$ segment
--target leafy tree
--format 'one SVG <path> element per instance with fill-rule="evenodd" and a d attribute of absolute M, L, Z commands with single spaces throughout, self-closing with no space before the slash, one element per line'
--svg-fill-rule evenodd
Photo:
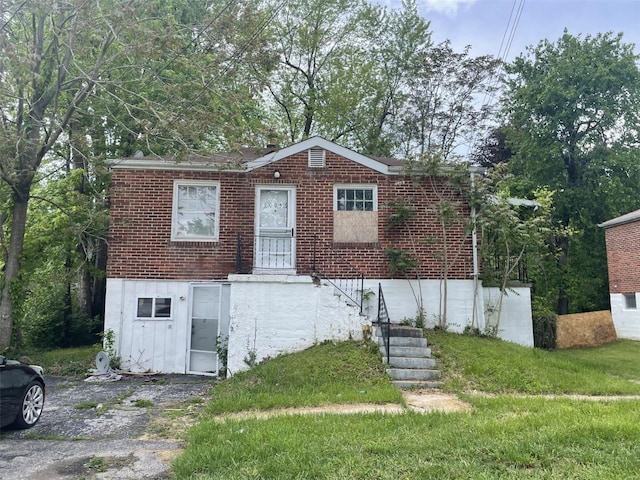
<path fill-rule="evenodd" d="M 460 156 L 460 148 L 466 149 L 473 146 L 477 138 L 489 127 L 489 121 L 493 119 L 493 106 L 484 100 L 494 95 L 497 89 L 495 79 L 500 61 L 490 56 L 471 57 L 469 46 L 460 53 L 454 52 L 448 40 L 431 48 L 423 54 L 420 63 L 415 65 L 408 81 L 408 96 L 401 114 L 398 134 L 401 140 L 401 150 L 405 156 L 412 154 L 437 154 L 447 161 L 456 155 Z"/>
<path fill-rule="evenodd" d="M 395 147 L 391 126 L 406 95 L 407 80 L 419 56 L 430 44 L 428 24 L 418 15 L 415 0 L 405 0 L 401 11 L 390 11 L 386 8 L 373 6 L 363 0 L 314 0 L 288 2 L 282 9 L 271 31 L 278 47 L 279 61 L 269 84 L 271 119 L 275 130 L 289 142 L 295 142 L 316 134 L 369 154 L 390 155 Z"/>
<path fill-rule="evenodd" d="M 554 220 L 558 221 L 566 232 L 573 231 L 574 235 L 561 234 L 555 238 L 551 247 L 559 252 L 554 273 L 547 280 L 547 288 L 555 290 L 555 311 L 562 313 L 607 307 L 606 259 L 603 236 L 596 224 L 639 207 L 638 187 L 640 179 L 637 166 L 640 126 L 640 72 L 633 46 L 622 42 L 622 36 L 609 33 L 583 37 L 573 36 L 566 32 L 557 42 L 542 41 L 506 67 L 507 74 L 504 112 L 508 125 L 507 144 L 514 154 L 509 163 L 518 180 L 513 186 L 514 194 L 529 196 L 540 185 L 554 192 Z M 625 193 L 622 197 L 617 194 L 618 187 Z"/>
<path fill-rule="evenodd" d="M 510 177 L 504 164 L 488 170 L 487 175 L 475 177 L 473 196 L 476 214 L 476 225 L 482 238 L 481 251 L 483 270 L 482 279 L 485 286 L 497 285 L 500 291 L 495 309 L 485 316 L 487 333 L 495 337 L 498 333 L 502 314 L 503 300 L 508 293 L 511 282 L 519 283 L 523 280 L 522 269 L 529 266 L 534 270 L 538 259 L 552 256 L 552 252 L 545 248 L 545 243 L 557 233 L 551 220 L 553 194 L 542 187 L 534 191 L 534 200 L 529 202 L 511 197 L 509 186 Z"/>
<path fill-rule="evenodd" d="M 498 127 L 491 130 L 482 142 L 476 148 L 472 153 L 471 160 L 478 165 L 489 168 L 509 161 L 513 154 L 510 148 L 507 144 L 507 135 L 505 127 Z"/>
<path fill-rule="evenodd" d="M 469 215 L 473 190 L 471 173 L 468 164 L 460 161 L 446 161 L 440 156 L 431 152 L 426 154 L 409 158 L 403 170 L 413 179 L 414 185 L 419 193 L 419 198 L 414 200 L 423 211 L 423 218 L 435 218 L 439 228 L 420 238 L 414 238 L 412 231 L 420 229 L 417 212 L 410 199 L 399 198 L 390 205 L 393 209 L 388 225 L 392 227 L 402 226 L 407 233 L 412 249 L 398 259 L 414 260 L 415 265 L 405 260 L 411 271 L 419 272 L 420 266 L 417 262 L 417 244 L 428 245 L 428 254 L 438 262 L 440 273 L 440 294 L 438 310 L 438 327 L 443 328 L 447 327 L 448 290 L 450 272 L 459 263 L 463 254 L 469 253 L 472 247 L 470 238 L 473 230 L 473 218 Z M 424 316 L 422 296 L 414 294 L 417 304 L 419 319 Z M 392 263 L 397 251 L 386 251 Z M 416 275 L 419 284 L 420 277 Z"/>
<path fill-rule="evenodd" d="M 431 35 L 429 31 L 429 24 L 418 13 L 415 0 L 403 0 L 401 10 L 376 10 L 377 21 L 370 24 L 373 29 L 367 33 L 368 38 L 374 40 L 370 47 L 373 58 L 372 68 L 363 73 L 370 79 L 369 90 L 364 92 L 352 109 L 350 120 L 353 128 L 348 137 L 355 148 L 366 154 L 381 155 L 392 155 L 398 152 L 399 143 L 398 124 L 409 97 L 411 79 L 419 70 L 422 60 L 431 47 Z M 348 83 L 343 86 L 348 89 Z"/>
<path fill-rule="evenodd" d="M 42 167 L 47 162 L 54 170 L 69 162 L 72 170 L 83 171 L 84 180 L 98 180 L 91 162 L 112 155 L 132 155 L 137 149 L 156 154 L 175 154 L 241 143 L 235 130 L 245 132 L 255 124 L 256 84 L 246 80 L 238 60 L 253 55 L 260 56 L 268 48 L 258 41 L 269 17 L 248 2 L 215 2 L 209 7 L 197 2 L 170 0 L 147 2 L 139 0 L 111 0 L 66 2 L 16 1 L 1 2 L 0 23 L 0 180 L 11 193 L 1 207 L 2 277 L 0 283 L 0 348 L 8 346 L 12 338 L 15 299 L 20 298 L 20 277 L 27 227 L 27 213 L 34 183 L 52 181 Z M 75 193 L 79 203 L 94 204 L 87 189 L 76 183 Z M 88 229 L 77 237 L 76 253 L 86 250 Z M 252 69 L 264 66 L 255 61 Z M 62 146 L 66 141 L 70 147 L 66 151 Z"/>

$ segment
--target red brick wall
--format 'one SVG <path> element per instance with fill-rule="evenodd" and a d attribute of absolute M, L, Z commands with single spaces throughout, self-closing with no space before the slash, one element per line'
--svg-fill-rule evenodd
<path fill-rule="evenodd" d="M 605 230 L 610 293 L 627 293 L 640 292 L 640 220 L 611 227 Z"/>
<path fill-rule="evenodd" d="M 439 278 L 442 270 L 442 233 L 433 208 L 442 195 L 455 200 L 460 215 L 468 219 L 469 211 L 460 198 L 439 179 L 429 179 L 421 189 L 413 185 L 414 179 L 398 176 L 386 176 L 328 151 L 325 169 L 311 169 L 307 168 L 307 152 L 300 153 L 248 173 L 220 172 L 193 172 L 162 170 L 114 169 L 112 174 L 108 274 L 110 278 L 157 279 L 222 279 L 236 271 L 236 241 L 239 233 L 243 238 L 243 264 L 247 272 L 252 268 L 255 186 L 259 184 L 296 185 L 296 223 L 297 273 L 310 273 L 315 243 L 317 271 L 329 270 L 342 271 L 344 276 L 353 276 L 329 250 L 333 237 L 333 186 L 337 184 L 378 184 L 378 244 L 333 245 L 335 250 L 368 278 L 388 278 L 389 261 L 385 253 L 386 247 L 403 248 L 416 252 L 420 259 L 420 278 Z M 171 217 L 174 179 L 220 180 L 220 231 L 218 242 L 171 242 Z M 449 278 L 468 279 L 472 272 L 472 251 L 470 235 L 464 233 L 463 225 L 458 223 L 447 228 L 450 263 Z M 389 210 L 385 205 L 401 196 L 411 197 L 416 207 L 416 216 L 407 226 L 386 229 Z M 277 182 L 272 175 L 278 169 L 282 176 Z"/>

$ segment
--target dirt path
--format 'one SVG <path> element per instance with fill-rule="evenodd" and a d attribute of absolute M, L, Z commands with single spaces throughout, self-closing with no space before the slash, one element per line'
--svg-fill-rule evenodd
<path fill-rule="evenodd" d="M 400 414 L 410 411 L 421 413 L 440 412 L 446 413 L 472 411 L 472 406 L 455 395 L 435 390 L 411 390 L 402 392 L 403 397 L 406 407 L 400 404 L 374 404 L 366 403 L 334 404 L 311 407 L 284 408 L 265 411 L 246 411 L 217 416 L 216 420 L 222 422 L 229 419 L 240 420 L 250 418 L 263 419 L 286 415 L 342 414 L 371 413 Z M 492 397 L 510 395 L 515 397 L 528 398 L 563 399 L 607 402 L 611 401 L 640 400 L 640 395 L 631 395 L 595 396 L 574 394 L 560 395 L 555 394 L 543 395 L 517 394 L 493 394 L 476 391 L 466 393 L 473 396 Z"/>
<path fill-rule="evenodd" d="M 469 411 L 471 406 L 454 395 L 433 390 L 424 390 L 420 391 L 403 391 L 403 397 L 407 407 L 400 404 L 375 404 L 365 403 L 333 404 L 311 407 L 284 408 L 265 411 L 245 411 L 216 417 L 216 420 L 221 422 L 230 419 L 260 418 L 260 419 L 286 415 L 340 414 L 372 413 L 401 414 L 409 410 L 424 413 L 436 411 L 447 412 Z"/>

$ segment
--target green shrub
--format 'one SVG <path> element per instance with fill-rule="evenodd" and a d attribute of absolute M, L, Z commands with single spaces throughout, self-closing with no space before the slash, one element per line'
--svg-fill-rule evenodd
<path fill-rule="evenodd" d="M 33 289 L 25 296 L 22 306 L 22 318 L 21 325 L 22 339 L 26 347 L 45 348 L 51 348 L 63 346 L 65 338 L 65 318 L 66 314 L 64 284 L 53 284 Z"/>

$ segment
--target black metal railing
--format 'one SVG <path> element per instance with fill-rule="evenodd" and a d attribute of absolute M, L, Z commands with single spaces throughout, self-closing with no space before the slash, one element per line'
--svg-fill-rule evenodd
<path fill-rule="evenodd" d="M 271 270 L 290 270 L 296 268 L 295 261 L 295 247 L 296 237 L 289 234 L 273 234 L 271 235 L 263 235 L 255 236 L 254 257 L 254 267 L 258 269 Z"/>
<path fill-rule="evenodd" d="M 254 236 L 252 268 L 247 268 L 246 250 L 247 246 L 242 236 L 238 233 L 236 249 L 236 272 L 241 273 L 258 270 L 263 271 L 282 271 L 295 270 L 297 274 L 308 274 L 333 286 L 345 299 L 349 303 L 359 308 L 361 314 L 363 314 L 364 302 L 364 274 L 351 264 L 348 259 L 334 248 L 330 242 L 319 242 L 317 235 L 302 238 L 291 235 L 274 234 Z"/>
<path fill-rule="evenodd" d="M 507 268 L 510 270 L 508 281 L 522 283 L 529 283 L 528 272 L 526 257 L 519 258 L 511 257 L 506 257 L 502 255 L 497 254 L 488 256 L 483 259 L 483 279 L 489 284 L 500 284 L 504 273 Z"/>
<path fill-rule="evenodd" d="M 382 289 L 381 284 L 379 284 L 378 303 L 378 309 L 377 320 L 376 322 L 381 331 L 388 365 L 390 358 L 390 338 L 391 324 Z"/>
<path fill-rule="evenodd" d="M 356 268 L 341 254 L 330 244 L 323 249 L 317 240 L 317 236 L 314 236 L 313 245 L 311 271 L 313 276 L 320 278 L 333 286 L 348 300 L 348 302 L 359 308 L 361 314 L 363 314 L 364 290 L 364 274 Z"/>
<path fill-rule="evenodd" d="M 243 240 L 241 234 L 238 233 L 237 237 L 236 250 L 236 273 L 240 273 L 244 272 L 243 263 L 242 264 L 243 244 Z"/>

